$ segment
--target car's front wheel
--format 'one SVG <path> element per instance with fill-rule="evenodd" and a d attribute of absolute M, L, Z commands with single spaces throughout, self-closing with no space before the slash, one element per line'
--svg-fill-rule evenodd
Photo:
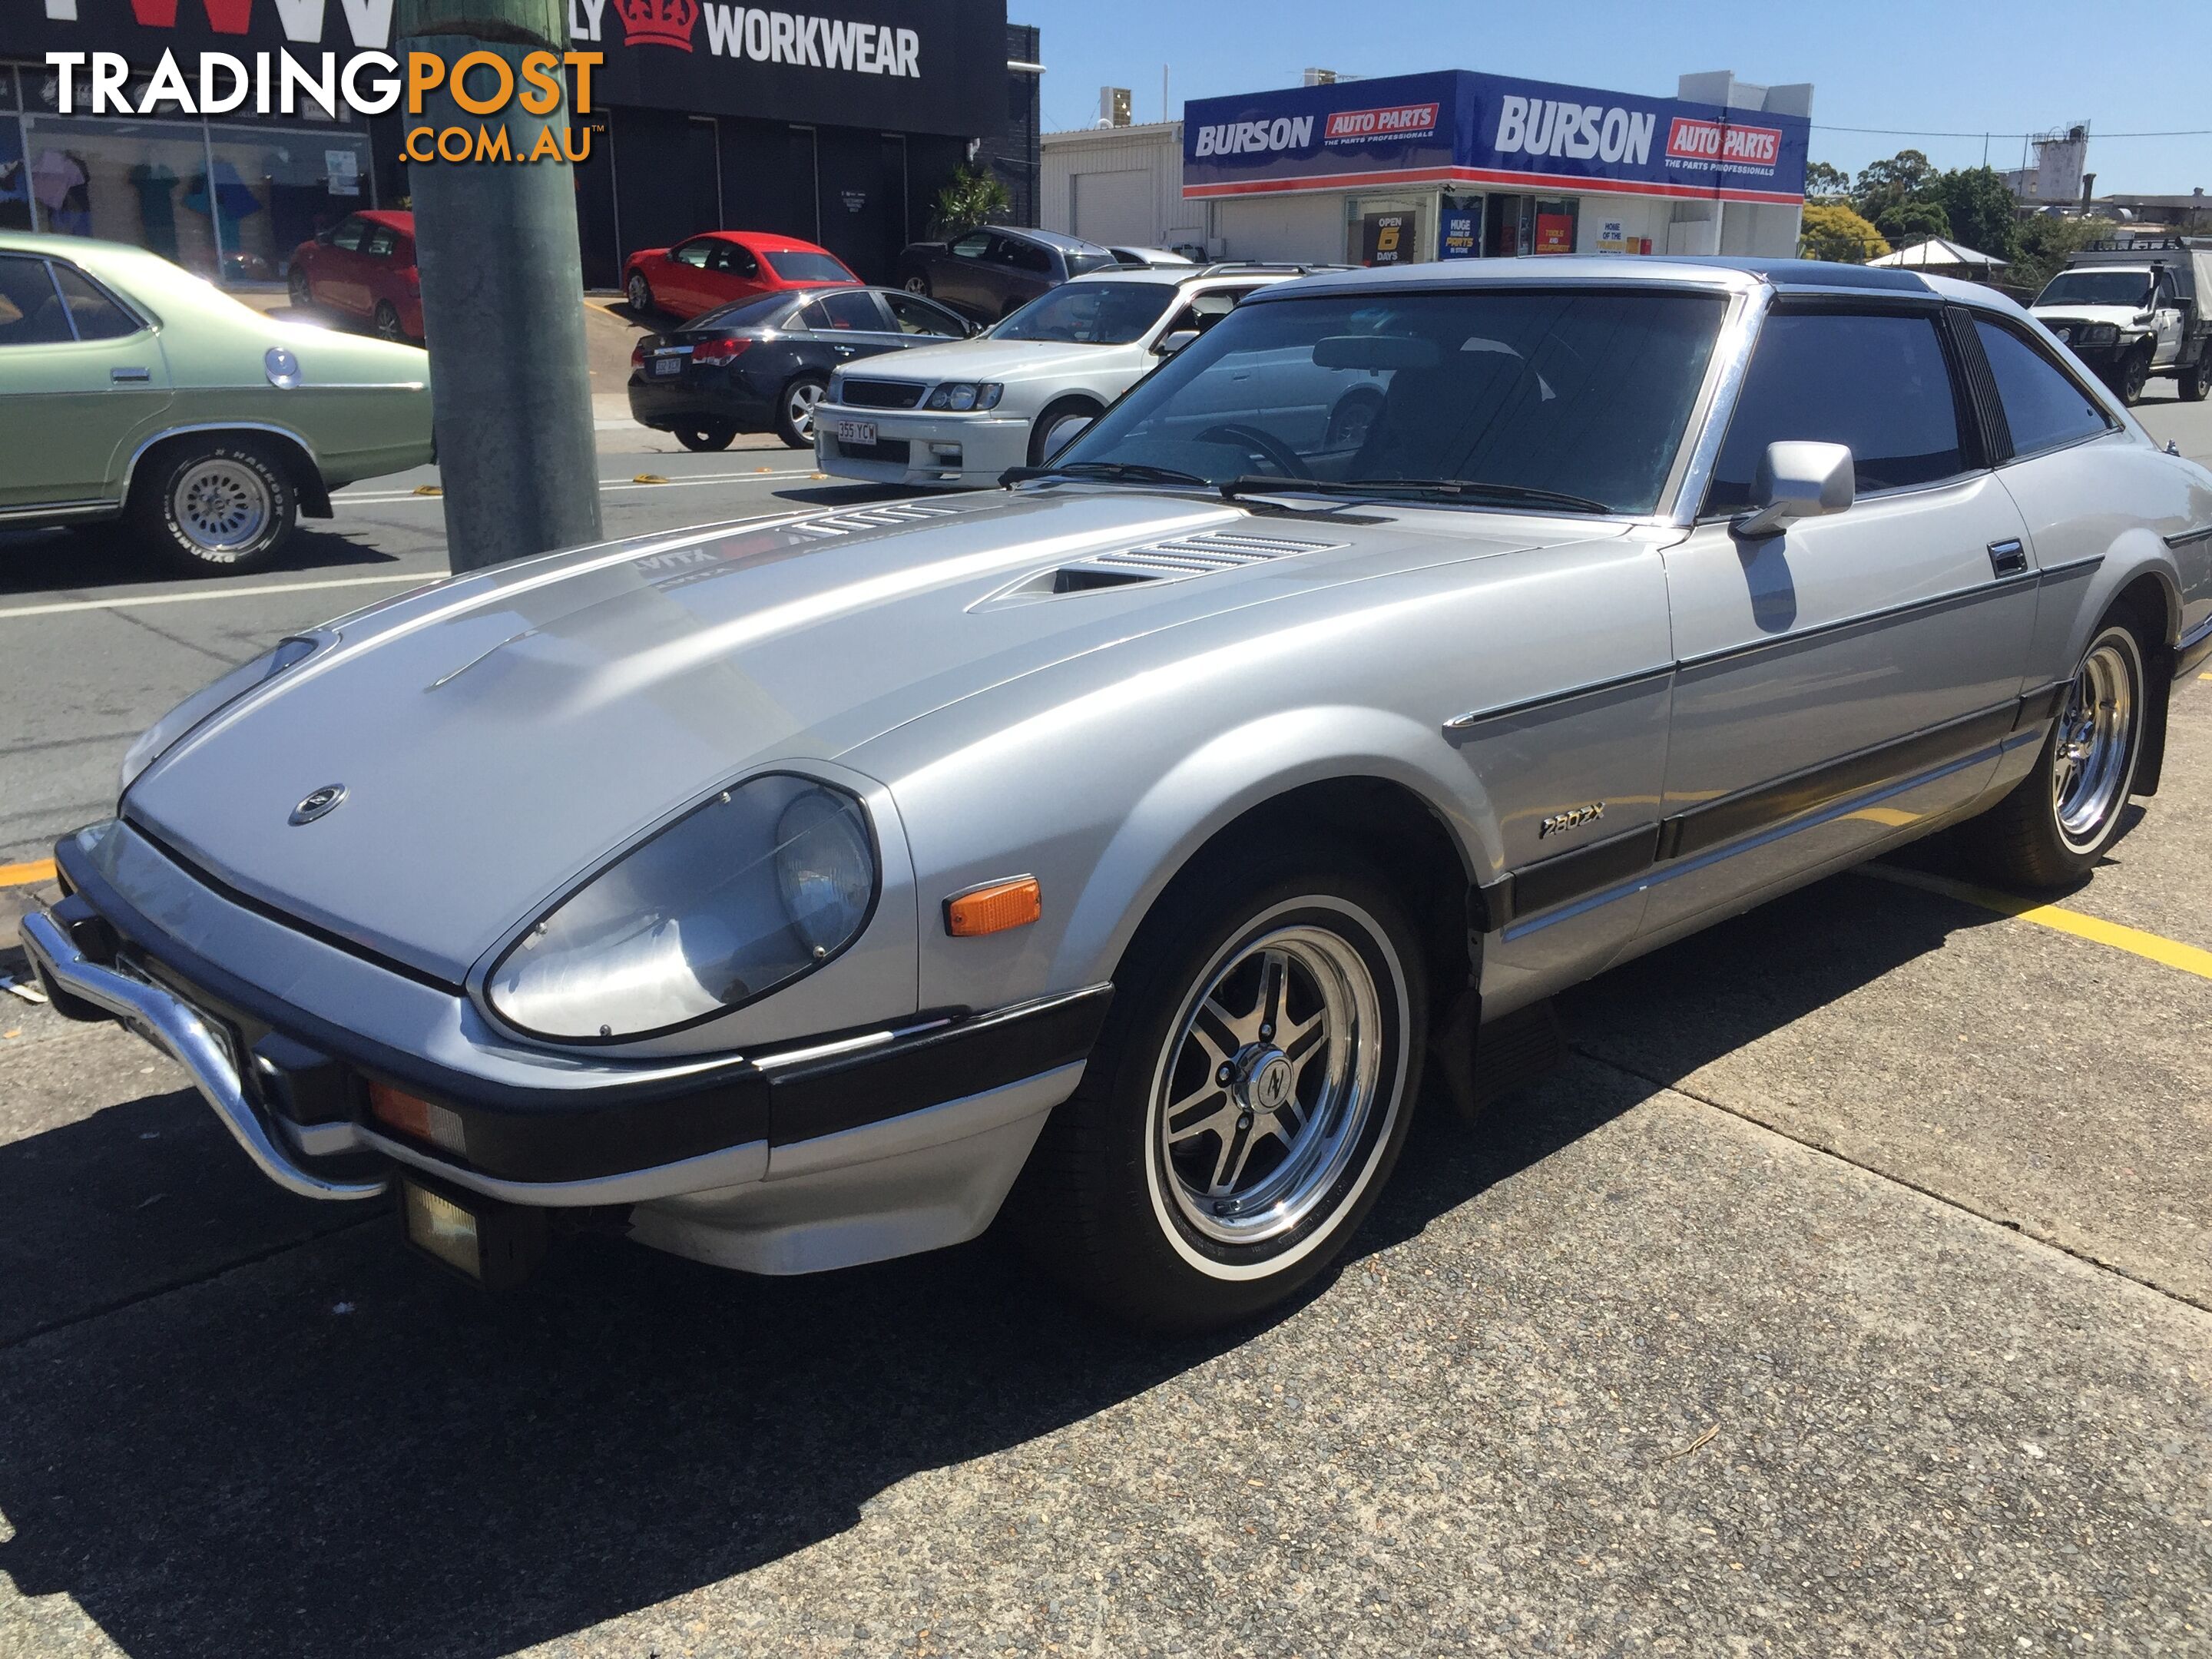
<path fill-rule="evenodd" d="M 127 511 L 142 543 L 174 570 L 199 576 L 236 574 L 264 565 L 296 527 L 298 492 L 281 459 L 255 438 L 212 434 L 157 451 L 142 465 L 133 483 Z"/>
<path fill-rule="evenodd" d="M 628 301 L 632 313 L 642 315 L 651 313 L 654 308 L 653 298 L 649 283 L 641 271 L 633 271 L 629 276 L 626 286 Z"/>
<path fill-rule="evenodd" d="M 310 280 L 305 269 L 295 264 L 290 270 L 288 278 L 289 303 L 295 310 L 312 310 L 313 306 Z"/>
<path fill-rule="evenodd" d="M 2061 887 L 2088 872 L 2118 835 L 2139 764 L 2153 682 L 2147 672 L 2144 640 L 2129 613 L 2121 610 L 2106 617 L 2087 646 L 2031 773 L 1998 805 L 1966 828 L 1981 864 L 1998 880 L 2033 888 Z"/>
<path fill-rule="evenodd" d="M 387 300 L 378 303 L 375 310 L 374 322 L 374 331 L 379 338 L 390 342 L 405 343 L 409 339 L 401 314 L 396 306 Z"/>
<path fill-rule="evenodd" d="M 1150 1328 L 1196 1330 L 1252 1315 L 1291 1295 L 1337 1256 L 1380 1193 L 1406 1137 L 1425 1044 L 1425 977 L 1418 935 L 1385 878 L 1351 848 L 1316 841 L 1268 856 L 1219 860 L 1170 889 L 1123 960 L 1113 1007 L 1078 1093 L 1054 1113 L 1013 1200 L 1013 1221 L 1044 1264 L 1115 1313 Z"/>

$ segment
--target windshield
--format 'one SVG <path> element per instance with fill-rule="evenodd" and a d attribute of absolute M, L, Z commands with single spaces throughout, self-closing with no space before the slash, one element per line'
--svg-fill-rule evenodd
<path fill-rule="evenodd" d="M 992 337 L 1006 340 L 1119 345 L 1137 339 L 1158 320 L 1178 292 L 1172 283 L 1069 283 L 1052 289 L 1021 309 L 992 331 Z"/>
<path fill-rule="evenodd" d="M 1090 468 L 1160 468 L 1216 484 L 1256 476 L 1310 481 L 1335 495 L 1366 485 L 1391 500 L 1424 492 L 1454 500 L 1552 497 L 1553 504 L 1641 514 L 1655 509 L 1689 420 L 1727 304 L 1720 295 L 1620 290 L 1320 295 L 1242 305 L 1128 393 L 1059 458 Z"/>
<path fill-rule="evenodd" d="M 762 254 L 775 272 L 785 281 L 798 282 L 851 283 L 859 281 L 853 272 L 834 257 L 825 253 L 775 249 Z"/>
<path fill-rule="evenodd" d="M 792 295 L 786 293 L 750 299 L 711 312 L 693 319 L 684 326 L 690 329 L 717 328 L 772 327 L 799 303 Z"/>
<path fill-rule="evenodd" d="M 2038 305 L 2064 304 L 2121 307 L 2135 307 L 2146 303 L 2150 289 L 2150 277 L 2142 270 L 2076 270 L 2060 272 L 2033 302 Z"/>

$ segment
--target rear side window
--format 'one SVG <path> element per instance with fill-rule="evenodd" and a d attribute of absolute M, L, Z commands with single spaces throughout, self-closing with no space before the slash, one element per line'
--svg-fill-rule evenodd
<path fill-rule="evenodd" d="M 964 337 L 966 331 L 952 313 L 932 303 L 907 294 L 893 292 L 884 295 L 902 333 L 954 338 Z"/>
<path fill-rule="evenodd" d="M 1976 328 L 1997 386 L 2016 457 L 2030 455 L 2103 434 L 2112 425 L 2104 410 L 2065 374 L 2022 337 L 2001 325 L 1978 319 Z"/>
<path fill-rule="evenodd" d="M 781 279 L 789 282 L 850 283 L 858 281 L 852 271 L 840 261 L 828 253 L 789 249 L 769 250 L 763 256 Z"/>
<path fill-rule="evenodd" d="M 0 255 L 0 347 L 66 342 L 73 338 L 69 320 L 44 260 Z"/>
<path fill-rule="evenodd" d="M 1958 408 L 1936 319 L 1927 315 L 1781 313 L 1765 320 L 1705 503 L 1708 514 L 1748 507 L 1753 475 L 1770 442 L 1808 440 L 1845 444 L 1853 453 L 1858 491 L 1864 494 L 1929 484 L 1966 471 Z"/>
<path fill-rule="evenodd" d="M 138 319 L 74 268 L 57 263 L 52 270 L 76 325 L 78 337 L 84 340 L 101 340 L 124 337 L 139 331 L 143 325 Z"/>
<path fill-rule="evenodd" d="M 374 227 L 361 252 L 367 257 L 379 258 L 389 258 L 394 252 L 397 239 L 394 232 L 388 226 Z"/>

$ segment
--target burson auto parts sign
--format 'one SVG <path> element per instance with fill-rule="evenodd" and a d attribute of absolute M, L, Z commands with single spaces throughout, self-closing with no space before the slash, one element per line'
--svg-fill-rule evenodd
<path fill-rule="evenodd" d="M 1185 110 L 1183 194 L 1194 197 L 1414 184 L 1454 184 L 1792 204 L 1802 201 L 1810 125 L 1804 118 L 1458 71 L 1448 71 L 1194 101 Z"/>

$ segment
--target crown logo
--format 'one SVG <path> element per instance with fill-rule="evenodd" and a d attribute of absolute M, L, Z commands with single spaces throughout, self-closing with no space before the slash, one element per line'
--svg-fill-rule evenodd
<path fill-rule="evenodd" d="M 692 36 L 700 10 L 698 0 L 614 0 L 624 27 L 628 46 L 657 45 L 692 52 Z"/>

